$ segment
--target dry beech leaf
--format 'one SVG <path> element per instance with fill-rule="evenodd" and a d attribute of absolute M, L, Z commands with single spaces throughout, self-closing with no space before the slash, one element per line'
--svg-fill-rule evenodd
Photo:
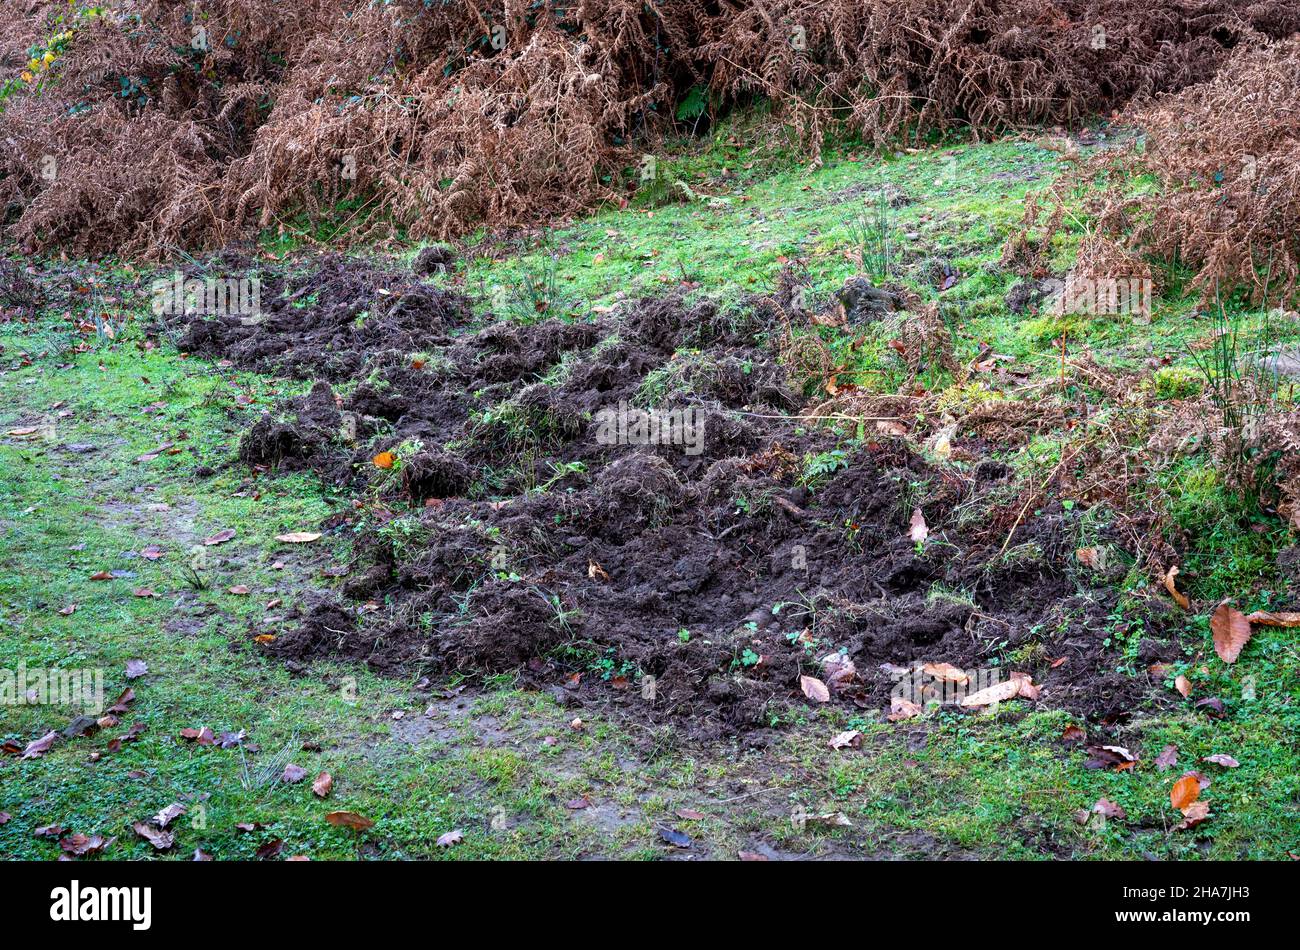
<path fill-rule="evenodd" d="M 328 796 L 332 790 L 333 786 L 333 779 L 329 772 L 321 772 L 314 781 L 312 787 L 312 791 L 317 797 L 324 798 Z"/>
<path fill-rule="evenodd" d="M 318 540 L 322 535 L 318 532 L 290 532 L 284 534 L 276 535 L 275 540 L 284 543 L 295 544 L 308 543 Z"/>
<path fill-rule="evenodd" d="M 1300 612 L 1279 612 L 1257 611 L 1247 616 L 1246 620 L 1250 623 L 1268 626 L 1291 627 L 1300 626 Z"/>
<path fill-rule="evenodd" d="M 1189 774 L 1181 777 L 1175 782 L 1171 789 L 1170 798 L 1173 807 L 1182 810 L 1186 808 L 1199 798 L 1201 787 L 1199 781 L 1195 776 Z"/>
<path fill-rule="evenodd" d="M 1209 804 L 1203 801 L 1196 801 L 1181 810 L 1184 815 L 1184 821 L 1175 826 L 1175 830 L 1186 830 L 1194 827 L 1210 817 Z"/>
<path fill-rule="evenodd" d="M 1216 653 L 1226 663 L 1235 663 L 1243 649 L 1252 637 L 1252 630 L 1246 616 L 1225 602 L 1217 607 L 1211 618 L 1211 626 Z"/>
<path fill-rule="evenodd" d="M 167 806 L 155 815 L 152 820 L 162 829 L 166 829 L 171 822 L 181 815 L 186 813 L 186 807 L 178 802 Z"/>
<path fill-rule="evenodd" d="M 225 529 L 203 540 L 203 544 L 209 546 L 221 544 L 232 540 L 236 535 L 235 529 Z"/>
<path fill-rule="evenodd" d="M 1006 701 L 1018 695 L 1020 690 L 1020 683 L 1014 680 L 1006 680 L 980 690 L 965 697 L 960 704 L 965 707 L 978 707 Z"/>
<path fill-rule="evenodd" d="M 828 744 L 831 749 L 841 749 L 849 747 L 856 747 L 860 746 L 862 738 L 862 733 L 857 730 L 850 730 L 838 734 L 832 738 Z"/>
<path fill-rule="evenodd" d="M 1126 811 L 1119 805 L 1103 797 L 1096 802 L 1092 808 L 1092 812 L 1099 814 L 1106 818 L 1122 819 L 1126 817 Z"/>
<path fill-rule="evenodd" d="M 962 701 L 962 705 L 968 707 L 977 707 L 990 705 L 1018 697 L 1035 700 L 1039 697 L 1040 688 L 1032 683 L 1032 678 L 1028 674 L 1012 671 L 1008 680 L 993 685 L 969 695 Z"/>
<path fill-rule="evenodd" d="M 815 677 L 800 675 L 800 686 L 805 696 L 814 701 L 820 703 L 829 702 L 830 698 L 829 690 L 823 681 Z"/>
<path fill-rule="evenodd" d="M 921 705 L 898 696 L 893 696 L 891 700 L 891 710 L 887 717 L 888 721 L 895 722 L 917 717 L 924 711 Z"/>
<path fill-rule="evenodd" d="M 114 839 L 106 839 L 100 835 L 94 835 L 88 836 L 84 834 L 78 833 L 60 839 L 58 843 L 62 850 L 73 857 L 81 857 L 91 854 L 102 852 Z"/>
<path fill-rule="evenodd" d="M 1176 566 L 1171 566 L 1165 574 L 1163 580 L 1164 586 L 1178 605 L 1185 610 L 1190 610 L 1190 602 L 1188 598 L 1176 588 L 1175 579 L 1179 573 L 1179 568 Z"/>
<path fill-rule="evenodd" d="M 1241 764 L 1233 757 L 1226 754 L 1213 754 L 1203 758 L 1202 761 L 1218 765 L 1227 768 L 1237 768 Z"/>
<path fill-rule="evenodd" d="M 1175 689 L 1185 698 L 1189 697 L 1192 690 L 1191 682 L 1185 674 L 1180 674 L 1175 681 Z"/>
<path fill-rule="evenodd" d="M 919 544 L 923 542 L 927 539 L 929 532 L 921 508 L 915 508 L 911 516 L 909 533 L 912 541 Z"/>
<path fill-rule="evenodd" d="M 58 737 L 57 731 L 51 731 L 40 738 L 29 743 L 25 748 L 19 760 L 35 759 L 45 754 L 51 748 Z"/>
<path fill-rule="evenodd" d="M 1176 765 L 1178 759 L 1176 746 L 1168 743 L 1162 750 L 1155 759 L 1155 764 L 1158 771 L 1164 771 Z"/>
<path fill-rule="evenodd" d="M 963 684 L 969 682 L 969 676 L 967 672 L 950 663 L 928 663 L 921 668 L 924 673 L 937 680 Z"/>
<path fill-rule="evenodd" d="M 366 830 L 374 825 L 374 821 L 370 819 L 353 812 L 343 811 L 336 811 L 325 814 L 325 821 L 337 827 L 345 827 L 360 831 Z"/>
<path fill-rule="evenodd" d="M 445 848 L 453 846 L 462 842 L 464 836 L 461 830 L 457 829 L 445 833 L 438 838 L 436 842 L 437 846 Z"/>
<path fill-rule="evenodd" d="M 138 835 L 146 840 L 157 850 L 166 850 L 172 847 L 175 839 L 173 834 L 154 827 L 144 822 L 135 822 L 132 826 Z"/>
<path fill-rule="evenodd" d="M 1010 675 L 1011 679 L 1018 684 L 1018 697 L 1036 701 L 1039 697 L 1042 688 L 1032 682 L 1032 677 L 1027 673 L 1011 671 Z"/>

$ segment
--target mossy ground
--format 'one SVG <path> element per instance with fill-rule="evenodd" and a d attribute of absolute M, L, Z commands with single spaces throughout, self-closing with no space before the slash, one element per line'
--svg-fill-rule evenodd
<path fill-rule="evenodd" d="M 1191 710 L 1136 718 L 1125 730 L 1142 763 L 1124 773 L 1084 770 L 1082 750 L 1059 741 L 1069 717 L 1008 702 L 994 716 L 940 712 L 897 726 L 836 709 L 813 709 L 780 727 L 763 749 L 725 741 L 707 747 L 519 689 L 510 681 L 429 684 L 374 677 L 357 665 L 325 662 L 297 675 L 260 654 L 254 636 L 274 632 L 307 591 L 335 584 L 320 571 L 348 556 L 346 528 L 309 545 L 276 542 L 279 533 L 313 529 L 346 502 L 306 476 L 256 477 L 233 461 L 233 444 L 250 418 L 291 390 L 287 384 L 181 358 L 170 345 L 144 350 L 140 324 L 73 354 L 60 314 L 43 314 L 35 324 L 0 323 L 0 433 L 52 421 L 49 437 L 0 436 L 0 667 L 103 668 L 110 701 L 123 687 L 127 659 L 147 661 L 130 714 L 100 736 L 63 741 L 38 760 L 0 759 L 0 854 L 53 859 L 59 846 L 32 833 L 46 824 L 118 838 L 107 854 L 118 859 L 157 856 L 129 827 L 177 800 L 192 810 L 178 822 L 176 858 L 200 848 L 220 859 L 251 857 L 267 840 L 284 839 L 284 856 L 446 858 L 705 855 L 732 859 L 741 850 L 781 856 L 1279 858 L 1300 850 L 1300 772 L 1297 640 L 1288 630 L 1262 629 L 1234 668 L 1215 658 L 1205 617 L 1189 617 L 1194 645 L 1183 664 L 1202 694 L 1224 698 L 1230 715 L 1217 721 Z M 1152 384 L 1163 398 L 1184 398 L 1197 379 L 1185 347 L 1212 330 L 1178 280 L 1170 279 L 1149 325 L 1113 318 L 1076 319 L 1070 327 L 1007 312 L 1008 276 L 993 265 L 1029 191 L 1049 186 L 1062 169 L 1059 153 L 1028 141 L 948 145 L 882 156 L 848 146 L 827 153 L 819 169 L 794 166 L 780 149 L 762 155 L 724 129 L 709 143 L 660 156 L 696 195 L 689 201 L 600 213 L 541 235 L 476 237 L 447 279 L 507 314 L 528 284 L 547 289 L 548 312 L 573 313 L 681 285 L 731 301 L 769 289 L 785 261 L 805 262 L 815 294 L 828 295 L 855 271 L 855 224 L 886 184 L 909 198 L 888 215 L 897 260 L 890 276 L 950 305 L 959 357 L 970 359 L 984 343 L 1049 377 L 1060 357 L 1060 337 L 1118 368 L 1169 357 Z M 1231 594 L 1250 607 L 1273 606 L 1284 594 L 1273 557 L 1291 538 L 1279 521 L 1242 507 L 1205 459 L 1192 458 L 1169 472 L 1163 488 L 1177 523 L 1195 539 L 1186 566 L 1190 594 L 1204 603 Z M 1167 795 L 1173 779 L 1192 766 L 1211 772 L 1212 820 L 1181 832 Z M 66 723 L 76 709 L 17 705 L 0 709 L 2 736 L 24 743 Z M 258 754 L 191 745 L 178 737 L 184 727 L 247 730 Z M 871 345 L 852 351 L 850 374 L 863 386 L 880 384 L 884 353 Z M 1079 825 L 1073 816 L 1104 796 L 1126 808 L 1127 820 Z M 1055 464 L 1061 447 L 1048 436 L 1013 454 L 1026 469 Z M 1052 248 L 1054 266 L 1069 266 L 1083 227 L 1070 221 Z M 375 819 L 362 834 L 329 826 L 322 816 L 335 808 Z M 923 278 L 934 257 L 955 267 L 959 280 L 941 294 Z M 801 826 L 792 816 L 843 811 L 853 827 Z M 826 742 L 844 728 L 863 732 L 861 748 L 832 751 Z M 1161 773 L 1151 763 L 1166 743 L 1179 747 L 1180 767 Z M 695 843 L 677 852 L 659 838 L 661 826 L 681 828 Z M 336 779 L 328 801 L 312 796 L 309 779 L 324 770 Z M 1199 765 L 1202 756 L 1226 751 L 1242 762 L 1234 771 Z M 107 740 L 139 721 L 147 731 L 108 754 Z M 276 780 L 286 760 L 309 771 L 299 785 Z M 1162 596 L 1132 575 L 1123 582 L 1132 598 Z M 207 557 L 196 578 L 186 570 L 196 544 Z M 460 828 L 462 844 L 439 849 L 436 838 Z M 223 528 L 237 533 L 221 546 L 200 543 Z M 167 442 L 180 451 L 135 461 Z M 158 561 L 138 556 L 148 544 L 165 549 Z M 91 575 L 112 570 L 132 572 L 106 582 Z M 1135 636 L 1120 614 L 1114 636 Z"/>

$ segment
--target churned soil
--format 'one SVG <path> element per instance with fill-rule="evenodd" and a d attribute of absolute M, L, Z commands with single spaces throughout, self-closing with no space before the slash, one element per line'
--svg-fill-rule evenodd
<path fill-rule="evenodd" d="M 474 319 L 470 300 L 410 273 L 330 256 L 306 273 L 276 278 L 263 293 L 262 318 L 196 318 L 180 344 L 186 351 L 314 383 L 307 393 L 262 416 L 240 440 L 240 463 L 265 471 L 309 470 L 355 493 L 353 506 L 333 520 L 357 532 L 356 557 L 336 589 L 319 592 L 296 629 L 264 647 L 271 654 L 298 662 L 333 655 L 359 659 L 379 670 L 516 674 L 563 697 L 599 695 L 649 720 L 689 720 L 699 731 L 748 731 L 776 724 L 795 706 L 811 702 L 800 689 L 803 675 L 827 682 L 831 701 L 879 713 L 902 671 L 920 661 L 1030 674 L 1042 689 L 1038 701 L 1111 724 L 1157 691 L 1148 674 L 1123 672 L 1105 632 L 1116 594 L 1091 583 L 1075 561 L 1074 513 L 1046 501 L 1008 533 L 979 517 L 984 503 L 1008 489 L 1013 472 L 994 458 L 962 466 L 930 464 L 898 437 L 857 439 L 799 414 L 805 404 L 769 345 L 779 328 L 771 304 L 759 299 L 728 307 L 679 295 L 634 301 L 590 321 Z M 689 421 L 654 442 L 608 420 L 621 409 L 628 420 L 654 409 L 660 421 Z M 1170 652 L 1159 617 L 1149 620 L 1141 658 L 1147 664 Z M 929 535 L 917 542 L 908 529 L 918 508 Z M 379 453 L 391 453 L 391 467 L 374 464 Z"/>

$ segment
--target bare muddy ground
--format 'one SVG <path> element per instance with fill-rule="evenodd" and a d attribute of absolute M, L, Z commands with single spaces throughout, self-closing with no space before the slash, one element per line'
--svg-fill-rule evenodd
<path fill-rule="evenodd" d="M 778 722 L 790 705 L 806 703 L 801 676 L 817 677 L 838 704 L 884 709 L 903 669 L 920 660 L 984 668 L 1019 650 L 1016 668 L 1043 688 L 1039 700 L 1110 723 L 1127 714 L 1153 684 L 1117 672 L 1102 643 L 1113 595 L 1076 573 L 1071 512 L 1047 502 L 1006 535 L 965 516 L 1006 486 L 1012 472 L 995 458 L 941 473 L 894 435 L 852 439 L 799 415 L 804 402 L 772 352 L 780 317 L 773 301 L 757 299 L 729 310 L 676 295 L 637 301 L 592 321 L 473 322 L 469 300 L 407 274 L 335 257 L 304 274 L 273 281 L 263 319 L 201 318 L 190 323 L 181 348 L 243 367 L 316 381 L 310 392 L 263 416 L 240 441 L 240 463 L 268 470 L 311 469 L 360 496 L 338 519 L 359 533 L 361 555 L 337 591 L 320 597 L 297 629 L 267 645 L 270 653 L 296 661 L 340 653 L 380 669 L 478 673 L 517 671 L 541 689 L 594 690 L 646 720 L 683 719 L 702 731 L 748 730 Z M 665 425 L 657 435 L 636 431 L 651 409 Z M 1142 647 L 1149 663 L 1172 649 L 1153 639 Z M 919 511 L 927 532 L 923 540 L 911 528 Z"/>

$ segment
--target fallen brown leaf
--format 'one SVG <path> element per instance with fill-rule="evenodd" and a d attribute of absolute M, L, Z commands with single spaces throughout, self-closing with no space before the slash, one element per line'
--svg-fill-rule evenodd
<path fill-rule="evenodd" d="M 925 541 L 928 537 L 929 531 L 921 509 L 916 507 L 912 512 L 909 529 L 909 533 L 911 540 L 915 543 L 919 544 Z"/>
<path fill-rule="evenodd" d="M 800 687 L 806 697 L 818 703 L 825 703 L 830 701 L 830 695 L 826 684 L 816 677 L 800 675 Z"/>
<path fill-rule="evenodd" d="M 891 701 L 891 710 L 887 717 L 888 721 L 895 722 L 917 717 L 922 714 L 923 709 L 921 705 L 898 696 L 892 696 Z"/>
<path fill-rule="evenodd" d="M 110 842 L 100 835 L 88 836 L 84 834 L 78 833 L 66 837 L 59 840 L 59 846 L 66 853 L 76 857 L 81 857 L 89 854 L 102 852 Z"/>
<path fill-rule="evenodd" d="M 965 707 L 979 707 L 1001 702 L 1017 697 L 1021 692 L 1021 682 L 1016 679 L 1009 679 L 980 690 L 965 697 L 960 704 Z"/>
<path fill-rule="evenodd" d="M 1251 626 L 1244 614 L 1224 602 L 1218 606 L 1211 617 L 1211 626 L 1216 653 L 1226 663 L 1234 663 L 1252 636 Z"/>
<path fill-rule="evenodd" d="M 324 798 L 328 796 L 332 790 L 333 786 L 333 779 L 329 772 L 321 772 L 314 781 L 312 787 L 312 791 L 317 797 Z"/>
<path fill-rule="evenodd" d="M 963 684 L 969 682 L 969 676 L 967 672 L 949 663 L 929 663 L 922 666 L 922 671 L 933 678 L 943 681 Z"/>
<path fill-rule="evenodd" d="M 1234 757 L 1226 754 L 1213 754 L 1202 758 L 1202 761 L 1218 765 L 1227 768 L 1238 768 L 1240 764 Z"/>
<path fill-rule="evenodd" d="M 132 826 L 138 835 L 148 841 L 157 850 L 167 850 L 173 846 L 175 840 L 173 834 L 152 826 L 144 822 L 135 822 Z"/>
<path fill-rule="evenodd" d="M 166 829 L 168 825 L 178 817 L 186 812 L 186 807 L 179 803 L 172 803 L 164 808 L 154 816 L 152 820 L 162 829 Z"/>
<path fill-rule="evenodd" d="M 325 814 L 325 820 L 332 825 L 339 827 L 345 827 L 360 831 L 366 830 L 374 825 L 374 821 L 370 819 L 353 812 L 341 811 L 336 811 Z"/>
<path fill-rule="evenodd" d="M 1101 815 L 1106 818 L 1122 819 L 1126 817 L 1126 812 L 1122 807 L 1106 798 L 1102 797 L 1096 802 L 1092 808 L 1093 812 Z"/>
<path fill-rule="evenodd" d="M 38 739 L 27 744 L 19 760 L 35 759 L 45 754 L 51 748 L 58 737 L 57 731 L 51 731 Z"/>
<path fill-rule="evenodd" d="M 1157 770 L 1164 771 L 1176 765 L 1178 759 L 1176 746 L 1168 743 L 1162 750 L 1156 758 L 1155 763 Z"/>
<path fill-rule="evenodd" d="M 1250 623 L 1268 626 L 1293 627 L 1300 626 L 1300 612 L 1278 612 L 1256 611 L 1247 616 L 1246 620 Z"/>
<path fill-rule="evenodd" d="M 862 737 L 862 733 L 857 730 L 852 730 L 839 733 L 830 740 L 829 747 L 833 749 L 841 749 L 849 747 L 855 748 L 861 745 Z"/>
<path fill-rule="evenodd" d="M 462 842 L 464 836 L 461 830 L 457 829 L 445 833 L 438 837 L 436 841 L 436 846 L 445 848 L 453 846 Z"/>
<path fill-rule="evenodd" d="M 1196 826 L 1210 817 L 1210 812 L 1208 803 L 1201 801 L 1195 801 L 1185 808 L 1180 810 L 1184 813 L 1184 820 L 1176 826 L 1174 830 L 1186 830 Z"/>
<path fill-rule="evenodd" d="M 1163 583 L 1166 589 L 1181 608 L 1185 610 L 1190 610 L 1190 602 L 1188 598 L 1176 588 L 1175 579 L 1179 573 L 1179 568 L 1176 566 L 1171 566 L 1165 574 L 1163 578 Z"/>

